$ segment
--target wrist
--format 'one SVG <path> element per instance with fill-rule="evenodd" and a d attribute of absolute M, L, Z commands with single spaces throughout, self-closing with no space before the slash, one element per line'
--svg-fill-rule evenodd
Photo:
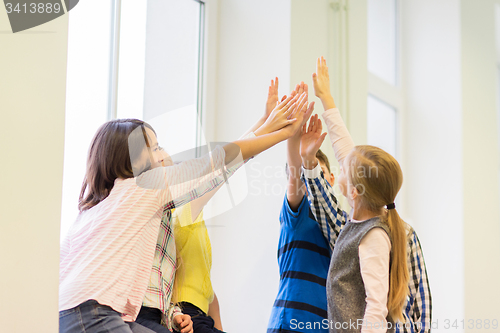
<path fill-rule="evenodd" d="M 301 133 L 300 132 L 300 131 L 294 135 L 290 137 L 289 137 L 287 141 L 288 145 L 293 145 L 293 147 L 300 147 L 300 144 L 301 136 L 297 134 Z"/>
<path fill-rule="evenodd" d="M 323 105 L 325 111 L 336 107 L 334 100 L 331 94 L 328 93 L 321 96 L 320 99 Z"/>
<path fill-rule="evenodd" d="M 302 164 L 305 169 L 313 170 L 317 165 L 318 163 L 318 161 L 315 156 L 303 156 L 302 159 Z"/>
<path fill-rule="evenodd" d="M 256 129 L 253 131 L 256 136 L 267 134 L 268 132 L 264 127 L 266 117 L 262 117 L 262 118 L 258 120 L 254 127 Z"/>
<path fill-rule="evenodd" d="M 259 128 L 254 131 L 255 136 L 259 136 L 262 135 L 267 134 L 264 129 L 263 130 L 261 125 Z"/>

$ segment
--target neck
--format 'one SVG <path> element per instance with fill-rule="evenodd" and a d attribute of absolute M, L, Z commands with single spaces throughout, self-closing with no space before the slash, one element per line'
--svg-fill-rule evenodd
<path fill-rule="evenodd" d="M 352 219 L 359 221 L 364 221 L 378 216 L 381 215 L 377 213 L 363 208 L 361 207 L 357 208 L 355 207 L 354 206 L 353 211 Z"/>

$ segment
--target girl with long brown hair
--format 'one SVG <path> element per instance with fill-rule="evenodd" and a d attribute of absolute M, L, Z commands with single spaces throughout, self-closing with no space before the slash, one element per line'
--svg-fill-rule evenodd
<path fill-rule="evenodd" d="M 150 276 L 161 219 L 165 211 L 178 207 L 208 192 L 223 182 L 226 177 L 245 160 L 292 136 L 307 119 L 307 98 L 303 95 L 288 98 L 278 104 L 270 117 L 259 129 L 260 135 L 218 147 L 204 157 L 173 165 L 169 157 L 158 144 L 154 130 L 145 122 L 135 119 L 120 119 L 107 122 L 98 130 L 90 146 L 86 171 L 79 202 L 80 213 L 68 233 L 61 247 L 59 297 L 60 332 L 132 332 L 133 327 L 126 324 L 135 320 L 141 307 Z M 178 328 L 184 333 L 193 332 L 189 320 L 182 320 Z"/>

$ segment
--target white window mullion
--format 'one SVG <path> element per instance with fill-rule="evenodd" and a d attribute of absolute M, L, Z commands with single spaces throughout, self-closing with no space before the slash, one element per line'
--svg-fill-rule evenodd
<path fill-rule="evenodd" d="M 399 110 L 403 107 L 403 95 L 400 87 L 396 87 L 379 78 L 379 77 L 369 72 L 368 79 L 368 85 L 369 93 L 373 95 L 394 107 Z"/>

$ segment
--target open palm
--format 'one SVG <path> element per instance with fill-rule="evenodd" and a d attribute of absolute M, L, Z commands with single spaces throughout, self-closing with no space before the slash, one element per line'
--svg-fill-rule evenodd
<path fill-rule="evenodd" d="M 319 149 L 326 136 L 326 133 L 322 133 L 322 124 L 320 119 L 318 119 L 318 115 L 315 115 L 310 118 L 309 125 L 305 124 L 302 129 L 302 135 L 300 143 L 300 153 L 303 158 L 315 158 L 316 153 Z"/>

